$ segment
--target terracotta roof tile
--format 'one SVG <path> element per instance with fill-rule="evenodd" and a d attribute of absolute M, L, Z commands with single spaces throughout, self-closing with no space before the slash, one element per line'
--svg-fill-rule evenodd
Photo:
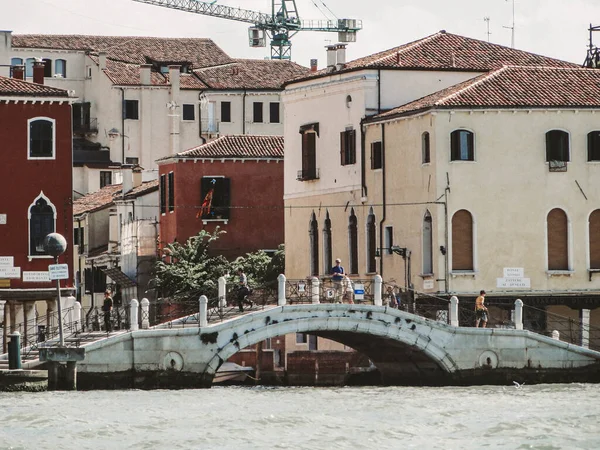
<path fill-rule="evenodd" d="M 0 95 L 10 96 L 47 97 L 68 97 L 68 92 L 65 90 L 26 81 L 10 78 L 0 76 Z"/>
<path fill-rule="evenodd" d="M 88 194 L 75 200 L 73 204 L 73 215 L 77 216 L 81 214 L 97 211 L 113 205 L 115 200 L 130 199 L 140 196 L 158 189 L 158 180 L 151 180 L 153 181 L 144 182 L 122 197 L 122 184 L 115 184 L 106 186 L 99 190 Z"/>
<path fill-rule="evenodd" d="M 428 109 L 473 108 L 600 108 L 600 70 L 583 68 L 533 67 L 507 66 L 453 86 L 376 116 L 375 120 L 392 116 L 412 114 Z"/>
<path fill-rule="evenodd" d="M 309 69 L 299 65 L 290 61 L 276 60 L 266 60 L 236 59 L 235 62 L 224 65 L 194 70 L 194 72 L 209 88 L 216 89 L 281 89 L 284 82 L 301 76 L 305 76 L 310 73 Z"/>
<path fill-rule="evenodd" d="M 282 136 L 239 135 L 227 135 L 205 144 L 158 160 L 159 161 L 177 158 L 273 158 L 283 158 L 284 150 L 284 141 Z"/>
<path fill-rule="evenodd" d="M 233 60 L 209 38 L 175 38 L 111 36 L 75 35 L 16 35 L 12 36 L 12 46 L 16 48 L 55 49 L 82 50 L 93 53 L 106 52 L 108 59 L 134 64 L 144 64 L 154 62 L 158 64 L 173 64 L 188 63 L 197 68 L 229 63 Z"/>
<path fill-rule="evenodd" d="M 334 73 L 362 69 L 392 69 L 486 71 L 499 68 L 505 65 L 565 67 L 579 67 L 579 65 L 488 42 L 440 31 L 430 36 L 380 52 L 348 62 L 343 69 Z M 314 73 L 309 77 L 300 78 L 294 81 L 299 81 L 303 79 L 327 75 L 327 68 Z"/>

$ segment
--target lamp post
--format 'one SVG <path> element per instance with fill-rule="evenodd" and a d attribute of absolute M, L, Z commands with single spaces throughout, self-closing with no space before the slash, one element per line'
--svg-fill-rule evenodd
<path fill-rule="evenodd" d="M 44 240 L 44 249 L 49 255 L 53 256 L 56 264 L 58 264 L 59 256 L 65 252 L 67 248 L 67 243 L 65 238 L 61 234 L 55 233 L 51 233 L 46 236 Z M 56 279 L 57 299 L 58 320 L 59 328 L 59 346 L 64 348 L 64 339 L 63 330 L 62 313 L 60 297 L 60 279 Z"/>

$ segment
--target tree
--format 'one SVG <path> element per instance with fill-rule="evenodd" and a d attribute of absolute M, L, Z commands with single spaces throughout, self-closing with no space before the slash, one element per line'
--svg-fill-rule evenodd
<path fill-rule="evenodd" d="M 156 265 L 156 287 L 162 297 L 171 299 L 175 301 L 180 301 L 191 299 L 197 303 L 199 295 L 206 295 L 209 299 L 214 298 L 218 295 L 218 278 L 230 272 L 231 266 L 225 257 L 220 255 L 210 256 L 208 251 L 210 246 L 225 231 L 219 231 L 218 227 L 213 233 L 202 230 L 196 236 L 190 237 L 184 245 L 177 242 L 167 245 L 164 252 L 168 256 L 167 260 L 159 260 Z"/>
<path fill-rule="evenodd" d="M 252 253 L 247 253 L 245 257 L 238 257 L 232 264 L 232 271 L 234 272 L 241 267 L 246 274 L 250 283 L 258 287 L 276 286 L 278 274 L 284 273 L 285 267 L 285 254 L 284 245 L 280 244 L 277 250 L 272 257 L 262 250 Z"/>

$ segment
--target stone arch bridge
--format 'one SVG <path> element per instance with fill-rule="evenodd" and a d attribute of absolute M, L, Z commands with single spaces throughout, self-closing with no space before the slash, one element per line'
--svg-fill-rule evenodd
<path fill-rule="evenodd" d="M 512 384 L 512 380 L 533 382 L 600 381 L 600 353 L 525 330 L 457 327 L 384 306 L 345 304 L 307 304 L 276 306 L 211 325 L 201 323 L 200 327 L 139 330 L 95 342 L 86 347 L 86 357 L 78 366 L 78 384 L 83 388 L 145 388 L 210 387 L 215 373 L 223 362 L 243 348 L 267 339 L 291 333 L 309 333 L 345 344 L 361 352 L 371 359 L 379 371 L 384 384 L 420 384 L 437 385 L 460 384 Z"/>

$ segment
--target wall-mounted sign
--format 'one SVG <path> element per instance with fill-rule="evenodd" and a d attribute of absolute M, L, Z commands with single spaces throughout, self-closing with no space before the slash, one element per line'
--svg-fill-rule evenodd
<path fill-rule="evenodd" d="M 0 214 L 0 225 L 4 225 L 7 224 L 7 214 Z"/>
<path fill-rule="evenodd" d="M 303 282 L 299 282 L 298 285 L 298 292 L 302 293 L 306 292 L 305 291 L 306 284 Z"/>
<path fill-rule="evenodd" d="M 354 298 L 357 300 L 364 300 L 364 296 L 365 292 L 364 288 L 364 284 L 356 283 L 354 285 Z"/>
<path fill-rule="evenodd" d="M 67 279 L 69 278 L 68 269 L 68 264 L 53 264 L 48 266 L 50 280 L 54 280 Z"/>
<path fill-rule="evenodd" d="M 524 276 L 524 268 L 504 268 L 503 271 L 503 277 L 506 278 L 523 278 Z"/>
<path fill-rule="evenodd" d="M 0 268 L 3 267 L 13 267 L 14 265 L 14 257 L 12 256 L 0 256 Z"/>
<path fill-rule="evenodd" d="M 0 288 L 10 288 L 11 284 L 10 285 L 11 281 L 8 279 L 0 279 Z"/>
<path fill-rule="evenodd" d="M 6 278 L 10 279 L 21 278 L 21 268 L 19 267 L 0 267 L 0 278 Z"/>
<path fill-rule="evenodd" d="M 433 289 L 434 287 L 434 280 L 430 279 L 426 279 L 424 280 L 423 281 L 423 289 Z"/>
<path fill-rule="evenodd" d="M 525 289 L 530 289 L 531 287 L 530 278 L 523 278 L 512 277 L 508 278 L 497 278 L 497 288 Z"/>
<path fill-rule="evenodd" d="M 24 282 L 50 282 L 49 272 L 39 271 L 24 271 L 22 277 Z"/>

